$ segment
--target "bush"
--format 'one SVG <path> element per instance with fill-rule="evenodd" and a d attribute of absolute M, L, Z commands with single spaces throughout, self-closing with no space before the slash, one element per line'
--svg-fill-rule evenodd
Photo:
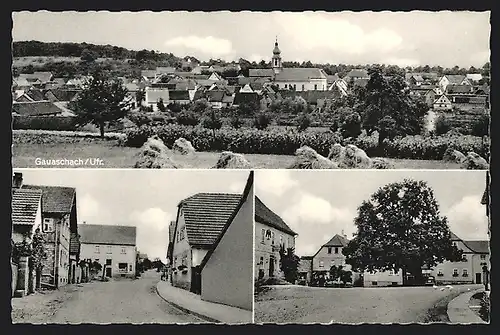
<path fill-rule="evenodd" d="M 437 117 L 435 121 L 435 128 L 434 133 L 437 135 L 442 135 L 448 132 L 452 129 L 452 127 L 450 123 L 445 117 L 444 115 L 441 115 Z"/>
<path fill-rule="evenodd" d="M 261 112 L 262 113 L 258 113 L 254 120 L 254 127 L 260 130 L 263 130 L 267 128 L 271 122 L 271 119 L 267 113 Z"/>
<path fill-rule="evenodd" d="M 233 128 L 237 129 L 241 128 L 241 127 L 243 124 L 244 123 L 242 119 L 238 118 L 240 117 L 236 115 L 230 118 L 230 124 Z"/>
<path fill-rule="evenodd" d="M 54 130 L 69 131 L 73 131 L 77 129 L 77 121 L 75 117 L 66 117 L 44 116 L 13 116 L 13 129 L 22 129 L 45 130 Z"/>
<path fill-rule="evenodd" d="M 152 123 L 152 118 L 144 113 L 141 112 L 131 111 L 127 114 L 128 119 L 138 126 L 139 127 L 143 125 L 147 125 Z"/>
<path fill-rule="evenodd" d="M 490 119 L 488 115 L 482 115 L 472 124 L 472 128 L 471 135 L 476 136 L 488 136 L 489 134 L 489 127 Z"/>
<path fill-rule="evenodd" d="M 485 292 L 483 292 L 482 295 L 480 302 L 480 308 L 479 312 L 480 316 L 483 320 L 483 321 L 488 322 L 490 321 L 490 299 L 489 295 Z"/>
<path fill-rule="evenodd" d="M 298 116 L 296 120 L 297 128 L 297 129 L 299 132 L 304 131 L 311 125 L 311 121 L 309 117 L 305 114 L 302 114 Z"/>
<path fill-rule="evenodd" d="M 198 124 L 200 120 L 199 119 L 198 115 L 191 111 L 183 111 L 178 114 L 176 118 L 178 125 L 194 126 Z"/>
<path fill-rule="evenodd" d="M 202 121 L 202 123 L 203 127 L 208 129 L 217 130 L 221 128 L 222 126 L 222 121 L 219 114 L 214 111 L 209 111 L 211 112 L 207 112 Z"/>

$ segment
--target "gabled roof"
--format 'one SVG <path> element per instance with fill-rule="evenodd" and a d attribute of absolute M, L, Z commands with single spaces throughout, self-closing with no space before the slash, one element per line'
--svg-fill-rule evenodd
<path fill-rule="evenodd" d="M 482 75 L 483 74 L 477 73 L 473 74 L 467 74 L 466 77 L 471 80 L 475 81 L 479 81 L 483 78 Z"/>
<path fill-rule="evenodd" d="M 190 100 L 189 91 L 187 90 L 170 90 L 169 93 L 169 100 L 171 101 Z"/>
<path fill-rule="evenodd" d="M 234 219 L 240 210 L 243 205 L 248 199 L 248 197 L 253 197 L 253 194 L 250 194 L 253 185 L 254 177 L 254 172 L 250 170 L 249 176 L 247 179 L 246 185 L 242 195 L 241 194 L 240 200 L 238 204 L 231 215 L 228 219 L 224 227 L 214 243 L 212 247 L 203 259 L 200 265 L 200 269 L 203 269 L 206 264 L 214 252 L 231 224 L 233 223 Z"/>
<path fill-rule="evenodd" d="M 255 199 L 255 220 L 262 223 L 279 230 L 292 235 L 297 235 L 283 220 L 283 219 L 271 210 L 256 196 Z"/>
<path fill-rule="evenodd" d="M 330 85 L 339 80 L 340 78 L 338 74 L 337 73 L 333 75 L 327 75 L 327 83 Z"/>
<path fill-rule="evenodd" d="M 63 110 L 53 103 L 49 101 L 36 101 L 32 102 L 16 102 L 12 104 L 12 110 L 18 114 L 24 116 L 36 116 L 51 115 L 55 115 L 60 114 L 64 112 Z"/>
<path fill-rule="evenodd" d="M 272 69 L 249 69 L 249 77 L 273 77 L 274 75 L 274 70 Z"/>
<path fill-rule="evenodd" d="M 80 236 L 80 242 L 88 244 L 101 244 L 124 245 L 136 246 L 136 232 L 137 228 L 135 226 L 101 225 L 78 224 L 78 229 Z"/>
<path fill-rule="evenodd" d="M 222 102 L 225 95 L 225 92 L 222 90 L 210 90 L 206 92 L 206 96 L 209 102 Z"/>
<path fill-rule="evenodd" d="M 489 241 L 479 240 L 473 240 L 471 241 L 463 241 L 465 245 L 475 253 L 488 254 L 490 253 L 489 246 Z"/>
<path fill-rule="evenodd" d="M 348 239 L 343 236 L 336 234 L 332 239 L 323 245 L 323 246 L 330 247 L 344 247 L 348 245 L 349 241 Z"/>
<path fill-rule="evenodd" d="M 239 93 L 235 93 L 235 96 L 233 102 L 235 104 L 239 104 L 243 102 L 258 101 L 260 100 L 258 94 L 254 92 L 252 93 L 243 93 L 237 92 Z"/>
<path fill-rule="evenodd" d="M 472 93 L 473 91 L 473 87 L 469 85 L 447 85 L 446 90 L 447 94 L 455 94 Z"/>
<path fill-rule="evenodd" d="M 181 201 L 178 206 L 183 212 L 186 228 L 188 240 L 190 244 L 207 248 L 211 248 L 239 203 L 241 198 L 241 194 L 215 193 L 198 193 Z"/>
<path fill-rule="evenodd" d="M 353 70 L 349 71 L 344 78 L 367 78 L 368 80 L 369 76 L 368 71 L 363 69 L 351 69 Z"/>
<path fill-rule="evenodd" d="M 438 78 L 438 74 L 435 72 L 408 72 L 406 73 L 405 74 L 405 79 L 407 80 L 411 78 L 413 76 L 417 75 L 421 77 L 425 80 L 435 80 Z"/>
<path fill-rule="evenodd" d="M 445 76 L 448 80 L 450 84 L 455 84 L 457 85 L 462 83 L 462 81 L 467 77 L 464 75 L 445 75 L 444 78 Z"/>
<path fill-rule="evenodd" d="M 54 88 L 56 89 L 50 89 L 46 91 L 46 97 L 49 92 L 51 92 L 55 98 L 59 101 L 69 101 L 67 102 L 74 100 L 79 95 L 80 90 L 76 89 Z"/>
<path fill-rule="evenodd" d="M 14 189 L 12 196 L 12 225 L 31 225 L 35 224 L 35 221 L 38 207 L 42 199 L 42 190 L 38 189 L 26 189 L 23 188 L 19 189 Z"/>
<path fill-rule="evenodd" d="M 36 79 L 40 81 L 40 83 L 44 83 L 49 82 L 52 77 L 52 73 L 50 72 L 35 72 L 31 74 L 19 74 L 19 77 L 27 79 L 28 81 L 32 80 L 36 80 Z"/>
<path fill-rule="evenodd" d="M 32 185 L 24 185 L 21 187 L 28 189 L 37 189 L 42 190 L 43 194 L 42 199 L 42 213 L 62 213 L 66 214 L 71 212 L 73 204 L 76 198 L 76 189 L 71 187 L 52 186 Z"/>
<path fill-rule="evenodd" d="M 28 95 L 32 100 L 33 101 L 46 101 L 47 99 L 44 94 L 40 89 L 32 88 L 25 92 L 25 95 Z"/>
<path fill-rule="evenodd" d="M 283 68 L 279 73 L 275 75 L 275 81 L 308 81 L 311 79 L 326 79 L 327 77 L 323 70 L 318 68 Z"/>

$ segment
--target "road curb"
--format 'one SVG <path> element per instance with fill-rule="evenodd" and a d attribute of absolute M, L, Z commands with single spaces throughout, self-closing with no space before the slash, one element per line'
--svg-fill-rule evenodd
<path fill-rule="evenodd" d="M 206 321 L 214 323 L 221 323 L 221 321 L 207 316 L 200 313 L 196 312 L 177 304 L 166 299 L 159 293 L 158 286 L 159 282 L 155 287 L 156 287 L 156 292 L 159 297 L 172 306 L 186 313 L 194 315 L 199 318 Z"/>
<path fill-rule="evenodd" d="M 453 323 L 460 324 L 488 324 L 483 320 L 475 313 L 469 308 L 469 302 L 471 297 L 475 294 L 485 290 L 482 288 L 462 293 L 453 299 L 449 302 L 447 308 L 447 312 L 449 320 Z"/>

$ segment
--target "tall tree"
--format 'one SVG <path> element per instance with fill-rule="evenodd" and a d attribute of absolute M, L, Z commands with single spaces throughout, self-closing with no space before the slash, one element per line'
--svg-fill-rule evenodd
<path fill-rule="evenodd" d="M 422 278 L 422 266 L 432 267 L 446 260 L 453 261 L 461 260 L 461 251 L 452 244 L 450 231 L 446 217 L 440 215 L 439 207 L 432 190 L 425 182 L 407 179 L 401 182 L 392 183 L 378 189 L 367 201 L 363 201 L 358 210 L 358 214 L 354 221 L 357 229 L 355 236 L 342 251 L 346 258 L 346 263 L 351 264 L 354 270 L 368 271 L 381 270 L 403 270 L 403 280 L 406 280 L 406 274 L 411 273 L 417 280 Z"/>
<path fill-rule="evenodd" d="M 300 259 L 294 252 L 294 248 L 289 248 L 285 249 L 284 245 L 281 245 L 279 250 L 280 256 L 280 269 L 284 272 L 285 280 L 293 284 L 296 280 L 298 276 L 298 268 Z"/>
<path fill-rule="evenodd" d="M 104 139 L 105 127 L 123 118 L 131 107 L 129 102 L 125 101 L 128 93 L 127 90 L 123 85 L 121 81 L 116 79 L 110 80 L 106 73 L 99 71 L 95 71 L 85 86 L 71 106 L 77 115 L 78 123 L 82 125 L 91 123 L 99 127 L 101 137 Z"/>

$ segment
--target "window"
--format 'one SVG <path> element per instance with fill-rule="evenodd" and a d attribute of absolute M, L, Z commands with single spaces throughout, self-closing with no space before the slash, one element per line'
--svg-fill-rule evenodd
<path fill-rule="evenodd" d="M 314 84 L 314 90 L 317 90 L 317 84 Z"/>
<path fill-rule="evenodd" d="M 106 259 L 106 264 L 107 266 L 111 266 L 112 264 L 112 260 L 110 259 Z"/>
<path fill-rule="evenodd" d="M 132 271 L 132 265 L 130 263 L 129 267 L 129 271 Z"/>
<path fill-rule="evenodd" d="M 274 247 L 275 241 L 275 233 L 274 232 L 270 233 L 273 235 L 271 235 L 272 243 L 271 243 Z"/>
<path fill-rule="evenodd" d="M 263 243 L 264 245 L 265 241 L 265 229 L 261 229 L 261 243 Z"/>
<path fill-rule="evenodd" d="M 128 264 L 126 263 L 119 263 L 118 266 L 119 269 L 121 270 L 125 269 L 126 271 Z"/>
<path fill-rule="evenodd" d="M 453 269 L 453 277 L 456 277 L 460 274 L 458 274 L 458 269 L 454 268 L 456 269 Z"/>
<path fill-rule="evenodd" d="M 464 255 L 462 255 L 462 260 L 460 261 L 464 262 L 467 262 L 467 257 L 464 253 Z"/>
<path fill-rule="evenodd" d="M 330 247 L 327 248 L 327 253 L 330 254 L 332 253 L 332 248 Z"/>
<path fill-rule="evenodd" d="M 54 230 L 54 222 L 52 218 L 44 218 L 43 223 L 43 231 L 46 232 L 53 232 Z"/>
<path fill-rule="evenodd" d="M 481 253 L 480 258 L 481 260 L 485 260 L 486 259 L 486 255 L 482 254 Z"/>
<path fill-rule="evenodd" d="M 125 247 L 121 247 L 121 254 L 126 254 L 126 248 Z"/>
<path fill-rule="evenodd" d="M 95 247 L 95 253 L 100 253 L 100 247 L 101 246 L 97 245 Z"/>
<path fill-rule="evenodd" d="M 60 257 L 59 261 L 60 259 L 59 265 L 62 266 L 63 251 L 64 250 L 60 250 Z"/>
<path fill-rule="evenodd" d="M 335 247 L 335 254 L 338 254 L 339 252 L 339 248 L 337 247 Z"/>
<path fill-rule="evenodd" d="M 378 282 L 376 281 L 372 281 L 372 285 L 375 286 L 379 285 L 378 284 Z"/>
<path fill-rule="evenodd" d="M 438 271 L 437 276 L 442 277 L 444 275 L 442 269 L 438 269 Z"/>
<path fill-rule="evenodd" d="M 468 277 L 468 269 L 463 269 L 462 274 L 463 277 Z"/>
<path fill-rule="evenodd" d="M 302 91 L 306 90 L 305 89 L 305 85 L 303 83 L 302 85 Z"/>
<path fill-rule="evenodd" d="M 112 246 L 107 246 L 107 253 L 110 254 L 112 253 Z"/>
<path fill-rule="evenodd" d="M 288 88 L 288 84 L 285 84 L 284 87 L 287 88 Z"/>
<path fill-rule="evenodd" d="M 324 267 L 324 262 L 322 261 L 319 262 L 319 267 L 322 268 Z"/>
<path fill-rule="evenodd" d="M 279 242 L 280 246 L 283 245 L 283 235 L 280 234 L 280 241 Z"/>
<path fill-rule="evenodd" d="M 264 257 L 261 256 L 260 259 L 259 265 L 263 265 L 264 263 Z"/>

